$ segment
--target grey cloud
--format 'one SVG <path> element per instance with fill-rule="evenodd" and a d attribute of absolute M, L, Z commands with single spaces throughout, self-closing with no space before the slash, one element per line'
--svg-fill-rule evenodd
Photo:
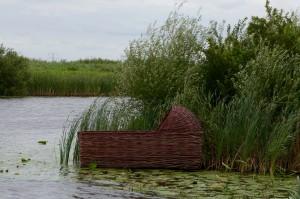
<path fill-rule="evenodd" d="M 0 32 L 0 42 L 7 46 L 15 49 L 25 55 L 34 58 L 40 58 L 47 59 L 50 53 L 57 53 L 61 59 L 75 59 L 87 57 L 101 57 L 105 58 L 118 59 L 122 56 L 124 49 L 128 46 L 128 42 L 138 37 L 147 30 L 148 25 L 156 21 L 160 24 L 165 21 L 170 11 L 174 10 L 174 5 L 183 1 L 175 0 L 66 0 L 0 0 L 0 11 L 1 15 L 0 20 L 1 27 Z M 243 1 L 237 0 L 189 0 L 183 5 L 182 12 L 194 16 L 200 7 L 203 18 L 203 23 L 207 23 L 211 19 L 215 19 L 219 21 L 224 19 L 230 23 L 234 23 L 238 20 L 248 15 L 264 15 L 264 1 L 258 0 L 247 0 Z M 279 6 L 280 7 L 293 9 L 299 0 L 290 0 Z"/>

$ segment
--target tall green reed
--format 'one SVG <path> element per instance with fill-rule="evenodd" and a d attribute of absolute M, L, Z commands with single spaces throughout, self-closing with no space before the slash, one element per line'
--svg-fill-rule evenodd
<path fill-rule="evenodd" d="M 31 81 L 29 91 L 29 95 L 48 96 L 91 96 L 110 95 L 114 93 L 115 89 L 115 73 L 114 71 L 119 62 L 108 61 L 99 63 L 95 61 L 91 60 L 83 60 L 75 62 L 49 62 L 32 60 L 30 61 Z"/>
<path fill-rule="evenodd" d="M 299 123 L 300 109 L 299 102 L 300 96 L 299 81 L 300 83 L 299 59 L 299 55 L 291 56 L 280 48 L 270 49 L 266 47 L 259 47 L 257 57 L 242 68 L 240 72 L 236 74 L 234 85 L 237 92 L 229 102 L 226 98 L 218 100 L 218 104 L 213 104 L 211 99 L 215 98 L 214 93 L 206 95 L 202 85 L 197 84 L 200 80 L 201 76 L 196 76 L 194 72 L 197 68 L 190 68 L 191 72 L 187 75 L 183 91 L 177 95 L 175 101 L 196 113 L 201 121 L 203 132 L 203 167 L 207 168 L 224 169 L 224 166 L 233 170 L 245 172 L 252 171 L 256 171 L 262 173 L 270 172 L 271 176 L 277 168 L 295 169 L 298 161 L 299 164 L 299 147 L 294 147 L 299 145 L 299 128 L 296 123 Z"/>
<path fill-rule="evenodd" d="M 38 96 L 90 96 L 109 95 L 113 93 L 115 87 L 114 74 L 110 73 L 97 74 L 90 72 L 79 73 L 75 72 L 70 72 L 64 73 L 56 71 L 40 71 L 38 72 L 32 72 L 32 77 L 29 91 L 29 95 Z"/>
<path fill-rule="evenodd" d="M 298 175 L 297 177 L 297 188 L 295 189 L 291 189 L 290 192 L 291 197 L 288 198 L 295 199 L 300 199 L 300 180 Z"/>

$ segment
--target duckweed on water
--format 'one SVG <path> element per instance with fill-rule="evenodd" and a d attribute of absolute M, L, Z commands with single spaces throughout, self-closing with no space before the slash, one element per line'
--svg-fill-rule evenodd
<path fill-rule="evenodd" d="M 160 197 L 173 198 L 186 198 L 190 199 L 197 198 L 244 198 L 288 198 L 291 194 L 291 190 L 296 189 L 296 180 L 292 178 L 276 178 L 273 186 L 269 176 L 265 176 L 250 174 L 225 173 L 212 171 L 195 171 L 191 172 L 168 170 L 136 170 L 114 169 L 97 169 L 93 170 L 87 169 L 81 169 L 78 176 L 79 181 L 86 182 L 101 187 L 108 187 L 117 190 L 122 190 L 138 192 Z"/>

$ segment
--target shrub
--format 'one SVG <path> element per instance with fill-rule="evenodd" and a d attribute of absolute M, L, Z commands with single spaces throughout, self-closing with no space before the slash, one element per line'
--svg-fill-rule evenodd
<path fill-rule="evenodd" d="M 170 99 L 173 99 L 177 94 L 182 92 L 186 79 L 186 75 L 192 67 L 199 64 L 203 58 L 202 50 L 205 46 L 207 31 L 203 26 L 199 24 L 201 17 L 188 17 L 179 13 L 180 5 L 178 9 L 170 13 L 169 17 L 161 27 L 157 27 L 156 24 L 150 25 L 146 33 L 139 38 L 129 43 L 129 48 L 125 50 L 125 59 L 123 65 L 120 69 L 119 73 L 120 81 L 119 83 L 120 87 L 125 94 L 143 101 L 149 103 L 153 102 L 162 104 Z"/>
<path fill-rule="evenodd" d="M 254 57 L 254 50 L 253 44 L 250 37 L 245 33 L 246 19 L 239 21 L 239 23 L 232 28 L 229 24 L 227 28 L 226 34 L 223 33 L 224 29 L 225 21 L 222 25 L 218 26 L 217 22 L 211 23 L 211 27 L 209 29 L 209 38 L 207 39 L 208 47 L 204 49 L 205 60 L 199 69 L 199 74 L 201 74 L 201 78 L 199 78 L 198 83 L 202 86 L 204 90 L 204 94 L 207 96 L 212 93 L 215 95 L 212 99 L 212 103 L 215 104 L 219 102 L 217 101 L 226 98 L 229 100 L 233 97 L 235 93 L 235 89 L 233 85 L 233 81 L 236 73 L 240 70 L 240 65 L 244 66 L 248 61 Z"/>
<path fill-rule="evenodd" d="M 0 45 L 0 96 L 17 96 L 26 95 L 27 93 L 27 87 L 30 79 L 30 75 L 28 69 L 28 61 L 25 57 L 21 56 L 20 56 L 14 51 L 10 49 L 5 48 L 3 45 Z"/>
<path fill-rule="evenodd" d="M 293 143 L 299 135 L 299 130 L 296 123 L 299 121 L 300 108 L 299 104 L 300 94 L 300 81 L 299 60 L 300 56 L 291 56 L 284 50 L 277 48 L 271 49 L 267 47 L 262 47 L 255 59 L 251 61 L 237 74 L 237 78 L 234 84 L 237 92 L 233 99 L 228 103 L 221 101 L 216 106 L 205 112 L 204 122 L 206 126 L 204 135 L 205 159 L 207 165 L 213 165 L 218 169 L 222 168 L 223 164 L 230 165 L 230 168 L 244 171 L 255 170 L 263 173 L 269 170 L 272 174 L 277 166 L 287 168 L 288 163 L 293 166 L 298 164 L 299 151 L 292 152 L 294 147 Z"/>
<path fill-rule="evenodd" d="M 271 7 L 269 0 L 267 0 L 265 6 L 267 15 L 263 18 L 255 16 L 253 16 L 247 28 L 247 33 L 253 36 L 254 41 L 257 46 L 263 41 L 270 47 L 280 46 L 284 49 L 293 54 L 300 53 L 300 25 L 299 27 L 300 21 L 298 15 L 297 17 L 297 12 L 293 11 L 291 13 L 276 9 Z"/>
<path fill-rule="evenodd" d="M 204 89 L 203 93 L 207 96 L 213 94 L 211 103 L 215 105 L 221 100 L 225 98 L 228 103 L 234 96 L 236 92 L 236 89 L 233 84 L 237 73 L 252 59 L 256 58 L 259 46 L 267 46 L 271 49 L 278 48 L 275 46 L 279 46 L 285 50 L 291 55 L 300 53 L 300 22 L 296 12 L 286 13 L 282 10 L 278 10 L 271 7 L 268 0 L 267 0 L 265 4 L 267 16 L 263 18 L 253 16 L 247 25 L 247 18 L 238 22 L 233 28 L 229 24 L 226 31 L 224 34 L 225 27 L 224 29 L 225 22 L 218 26 L 217 22 L 212 22 L 209 31 L 209 36 L 207 40 L 207 48 L 203 48 L 203 53 L 206 57 L 197 71 L 200 76 L 195 83 L 198 84 Z"/>

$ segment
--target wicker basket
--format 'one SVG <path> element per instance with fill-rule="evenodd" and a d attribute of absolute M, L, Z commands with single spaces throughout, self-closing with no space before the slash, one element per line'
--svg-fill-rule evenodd
<path fill-rule="evenodd" d="M 82 167 L 86 167 L 91 163 L 96 163 L 98 167 L 119 168 L 151 168 L 186 169 L 196 169 L 200 167 L 201 141 L 202 134 L 200 124 L 195 115 L 185 108 L 177 106 L 173 106 L 155 131 L 86 131 L 78 132 L 79 152 L 79 156 Z"/>

